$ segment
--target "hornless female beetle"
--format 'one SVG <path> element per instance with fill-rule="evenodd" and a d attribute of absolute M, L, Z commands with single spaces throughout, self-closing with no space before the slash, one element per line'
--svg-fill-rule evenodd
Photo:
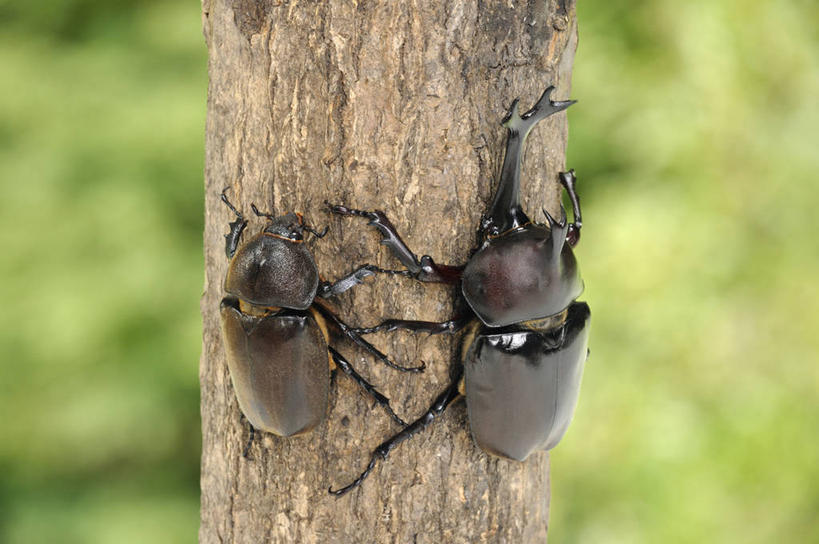
<path fill-rule="evenodd" d="M 240 246 L 239 241 L 248 221 L 227 199 L 224 190 L 221 199 L 237 216 L 226 236 L 226 254 L 230 262 L 224 285 L 227 296 L 221 301 L 221 320 L 230 374 L 240 408 L 251 425 L 250 438 L 243 454 L 246 458 L 256 429 L 287 437 L 308 432 L 324 419 L 328 402 L 330 370 L 340 368 L 376 400 L 397 423 L 407 425 L 392 411 L 388 399 L 357 373 L 345 358 L 329 345 L 328 323 L 391 367 L 404 371 L 420 372 L 424 366 L 408 368 L 397 366 L 340 320 L 328 305 L 315 296 L 325 298 L 343 292 L 378 272 L 407 275 L 366 264 L 335 283 L 320 281 L 314 258 L 303 242 L 303 231 L 309 231 L 319 238 L 324 236 L 305 225 L 300 214 L 291 213 L 278 217 L 261 212 L 252 204 L 255 215 L 266 217 L 270 222 L 263 230 Z"/>
<path fill-rule="evenodd" d="M 582 223 L 573 170 L 559 175 L 573 205 L 574 222 L 568 224 L 564 208 L 560 222 L 543 210 L 549 224 L 533 223 L 522 210 L 519 199 L 521 154 L 526 137 L 537 122 L 572 105 L 574 101 L 550 101 L 553 87 L 548 87 L 532 110 L 520 116 L 516 99 L 502 124 L 509 130 L 500 182 L 489 212 L 482 219 L 478 233 L 480 242 L 465 266 L 438 265 L 426 254 L 420 260 L 409 250 L 383 212 L 355 210 L 341 206 L 331 206 L 332 213 L 365 217 L 381 232 L 384 241 L 415 279 L 426 282 L 460 283 L 462 294 L 473 314 L 441 323 L 390 319 L 373 328 L 355 329 L 361 334 L 399 329 L 432 333 L 454 333 L 465 327 L 460 365 L 456 365 L 452 384 L 436 398 L 428 412 L 376 448 L 366 470 L 352 483 L 331 493 L 342 495 L 363 482 L 379 459 L 385 459 L 393 448 L 426 427 L 458 397 L 465 395 L 472 436 L 482 449 L 497 456 L 523 461 L 534 451 L 552 449 L 566 432 L 577 402 L 583 367 L 588 354 L 589 306 L 575 300 L 584 290 L 572 248 L 578 242 Z"/>

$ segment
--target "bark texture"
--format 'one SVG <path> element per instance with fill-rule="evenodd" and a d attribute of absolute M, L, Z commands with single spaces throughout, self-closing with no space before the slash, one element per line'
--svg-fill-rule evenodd
<path fill-rule="evenodd" d="M 230 382 L 219 327 L 219 305 L 226 266 L 223 237 L 233 216 L 219 201 L 220 189 L 229 185 L 231 201 L 250 216 L 250 203 L 274 212 L 301 211 L 310 225 L 331 227 L 324 240 L 307 239 L 325 279 L 336 279 L 364 261 L 388 268 L 400 268 L 362 219 L 330 217 L 323 208 L 324 199 L 366 209 L 383 208 L 417 254 L 429 253 L 438 263 L 460 264 L 468 257 L 481 214 L 487 209 L 503 156 L 505 130 L 499 124 L 513 98 L 521 97 L 524 112 L 550 83 L 556 85 L 555 100 L 570 97 L 570 74 L 577 37 L 574 2 L 568 0 L 407 2 L 203 0 L 203 20 L 210 70 L 206 147 L 205 291 L 202 301 L 204 336 L 201 370 L 203 443 L 201 542 L 379 542 L 543 542 L 546 538 L 549 502 L 548 454 L 534 454 L 525 464 L 496 459 L 480 451 L 470 438 L 463 401 L 456 402 L 432 428 L 400 446 L 357 490 L 337 500 L 326 488 L 347 484 L 365 467 L 373 448 L 399 429 L 343 374 L 333 384 L 327 420 L 309 435 L 288 439 L 263 434 L 246 461 L 241 455 L 247 435 Z M 402 365 L 427 361 L 429 369 L 422 375 L 403 374 L 385 367 L 348 342 L 336 339 L 335 346 L 392 400 L 395 411 L 411 422 L 448 383 L 449 368 L 456 356 L 457 338 L 398 333 L 372 336 L 371 340 Z M 455 291 L 444 286 L 419 284 L 404 278 L 378 277 L 333 301 L 349 323 L 368 326 L 388 317 L 440 320 L 452 317 Z M 557 215 L 559 187 L 556 175 L 564 166 L 567 127 L 565 113 L 541 122 L 529 138 L 524 157 L 522 182 L 524 210 L 542 222 L 542 205 Z M 253 217 L 247 232 L 253 234 L 265 223 Z"/>

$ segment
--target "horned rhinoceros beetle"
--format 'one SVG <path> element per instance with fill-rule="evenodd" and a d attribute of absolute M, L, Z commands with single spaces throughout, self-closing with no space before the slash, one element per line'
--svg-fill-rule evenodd
<path fill-rule="evenodd" d="M 327 232 L 319 233 L 305 225 L 301 214 L 291 213 L 278 217 L 260 211 L 252 204 L 255 215 L 268 218 L 269 225 L 240 246 L 241 235 L 249 222 L 227 199 L 224 189 L 220 198 L 237 216 L 226 236 L 225 252 L 230 261 L 224 285 L 227 296 L 221 301 L 221 320 L 229 370 L 240 409 L 251 425 L 250 438 L 242 454 L 246 457 L 256 429 L 286 437 L 306 433 L 323 421 L 327 409 L 331 369 L 339 368 L 365 390 L 399 424 L 406 425 L 390 407 L 389 400 L 358 374 L 346 359 L 329 344 L 328 323 L 389 366 L 403 371 L 420 372 L 424 367 L 402 367 L 395 364 L 341 321 L 328 304 L 320 300 L 343 292 L 376 273 L 405 274 L 365 264 L 335 283 L 320 281 L 314 258 L 303 242 L 303 232 L 308 231 L 320 238 Z"/>
<path fill-rule="evenodd" d="M 409 250 L 383 212 L 357 210 L 341 206 L 329 207 L 334 214 L 365 217 L 382 233 L 383 240 L 415 279 L 425 282 L 460 283 L 462 296 L 469 308 L 466 316 L 441 323 L 390 319 L 372 328 L 355 329 L 361 334 L 400 329 L 432 333 L 453 333 L 465 328 L 460 365 L 455 365 L 452 384 L 440 394 L 425 414 L 376 448 L 365 471 L 352 484 L 330 492 L 340 496 L 359 485 L 369 474 L 378 459 L 385 459 L 395 447 L 429 425 L 459 396 L 465 396 L 472 435 L 480 448 L 496 456 L 523 461 L 534 451 L 552 449 L 566 432 L 577 402 L 583 366 L 587 358 L 590 311 L 586 303 L 575 301 L 584 289 L 572 248 L 578 242 L 582 223 L 574 171 L 560 173 L 560 180 L 572 203 L 574 222 L 568 223 L 564 208 L 560 222 L 544 211 L 548 224 L 533 223 L 523 211 L 519 201 L 521 156 L 526 137 L 537 122 L 570 106 L 574 101 L 550 101 L 553 86 L 548 88 L 531 110 L 520 116 L 516 99 L 502 124 L 509 130 L 500 180 L 493 202 L 478 229 L 480 243 L 464 266 L 438 265 L 427 254 L 419 259 Z"/>

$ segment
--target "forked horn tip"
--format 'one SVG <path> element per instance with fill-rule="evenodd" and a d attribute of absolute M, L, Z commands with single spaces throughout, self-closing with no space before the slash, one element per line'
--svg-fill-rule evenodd
<path fill-rule="evenodd" d="M 504 118 L 501 123 L 502 126 L 509 127 L 509 125 L 520 118 L 519 109 L 519 98 L 515 98 L 513 101 L 507 114 Z"/>

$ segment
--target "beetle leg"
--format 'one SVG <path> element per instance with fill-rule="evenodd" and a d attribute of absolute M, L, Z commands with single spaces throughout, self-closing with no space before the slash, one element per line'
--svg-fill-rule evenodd
<path fill-rule="evenodd" d="M 582 225 L 582 218 L 579 197 L 576 191 L 576 178 L 573 168 L 568 171 L 559 173 L 560 181 L 567 192 L 571 201 L 573 210 L 573 222 L 569 224 L 568 232 L 566 237 L 567 241 L 571 247 L 575 246 L 579 240 L 580 236 L 580 232 Z"/>
<path fill-rule="evenodd" d="M 459 388 L 463 368 L 459 365 L 457 375 L 454 380 L 435 400 L 426 413 L 392 437 L 377 447 L 373 452 L 367 468 L 351 483 L 346 486 L 336 490 L 329 488 L 329 492 L 337 496 L 343 495 L 359 485 L 370 473 L 379 459 L 385 460 L 393 449 L 430 425 L 435 419 L 439 417 L 454 400 L 461 395 Z"/>
<path fill-rule="evenodd" d="M 431 335 L 438 334 L 454 334 L 460 331 L 472 319 L 469 317 L 459 317 L 451 320 L 439 322 L 393 319 L 388 319 L 373 327 L 359 328 L 351 329 L 358 334 L 369 334 L 377 332 L 390 332 L 400 329 L 408 330 L 414 332 L 425 332 Z"/>
<path fill-rule="evenodd" d="M 406 245 L 391 222 L 381 210 L 365 211 L 327 203 L 330 212 L 338 215 L 363 217 L 370 220 L 368 224 L 375 227 L 382 235 L 381 243 L 387 246 L 407 269 L 414 278 L 423 282 L 449 283 L 453 284 L 459 282 L 464 266 L 439 265 L 428 255 L 424 255 L 419 259 Z"/>
<path fill-rule="evenodd" d="M 389 358 L 367 341 L 362 338 L 350 327 L 341 320 L 326 304 L 321 302 L 320 299 L 316 299 L 314 306 L 321 314 L 331 322 L 349 339 L 373 355 L 383 363 L 388 366 L 394 369 L 405 372 L 423 372 L 426 365 L 422 362 L 421 366 L 413 367 L 404 367 L 392 362 Z"/>
<path fill-rule="evenodd" d="M 328 346 L 332 358 L 335 364 L 347 375 L 352 379 L 379 404 L 381 405 L 391 418 L 401 426 L 407 425 L 392 409 L 388 398 L 378 391 L 375 387 L 359 374 L 341 354 L 333 348 Z"/>
<path fill-rule="evenodd" d="M 363 283 L 363 279 L 367 277 L 373 276 L 377 273 L 382 273 L 392 275 L 401 275 L 408 276 L 411 274 L 407 271 L 400 271 L 384 269 L 370 264 L 365 264 L 341 279 L 334 282 L 321 282 L 318 289 L 317 296 L 324 298 L 328 298 L 342 293 L 358 284 Z"/>
<path fill-rule="evenodd" d="M 245 220 L 244 219 L 243 215 L 231 204 L 227 198 L 226 193 L 230 186 L 226 186 L 221 193 L 221 198 L 222 202 L 226 204 L 231 211 L 241 220 Z"/>
<path fill-rule="evenodd" d="M 314 235 L 315 237 L 320 239 L 324 237 L 327 233 L 329 231 L 329 227 L 325 226 L 320 232 L 315 230 L 309 226 L 307 225 L 303 225 L 302 228 L 307 231 Z"/>
<path fill-rule="evenodd" d="M 273 214 L 268 212 L 262 212 L 256 207 L 254 203 L 251 203 L 251 208 L 254 213 L 257 217 L 264 217 L 271 221 L 272 221 L 276 220 Z"/>
<path fill-rule="evenodd" d="M 247 227 L 247 221 L 243 216 L 229 201 L 226 196 L 227 187 L 225 187 L 221 194 L 221 199 L 238 218 L 234 221 L 229 223 L 230 232 L 224 236 L 225 238 L 225 251 L 226 255 L 229 259 L 233 257 L 238 246 L 242 231 Z"/>

